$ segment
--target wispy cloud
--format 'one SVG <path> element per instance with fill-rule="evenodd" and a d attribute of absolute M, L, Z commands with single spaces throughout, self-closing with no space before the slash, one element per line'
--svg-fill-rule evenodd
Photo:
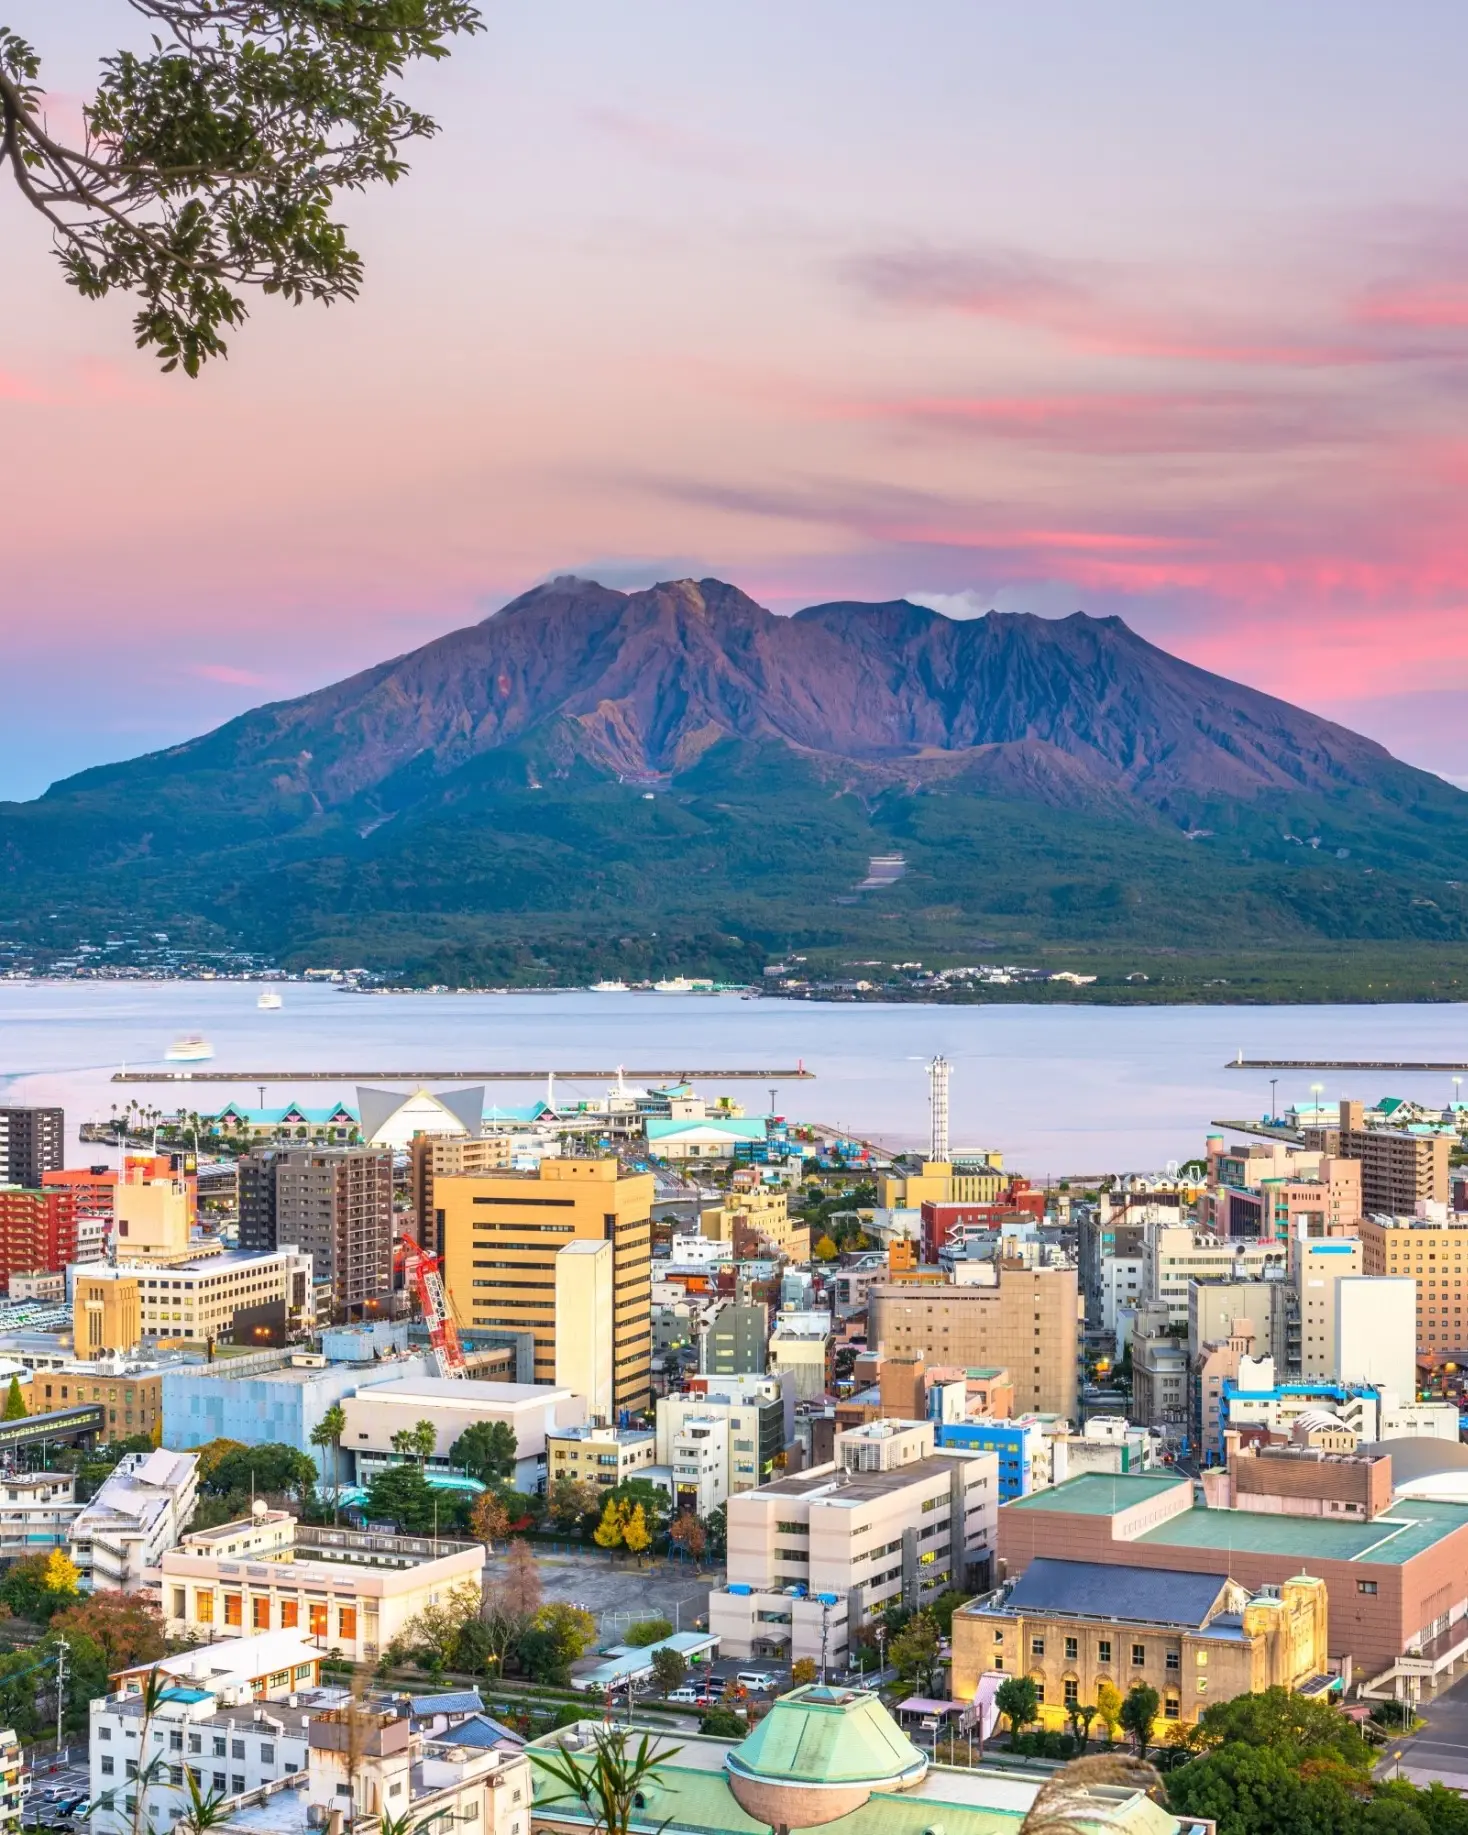
<path fill-rule="evenodd" d="M 205 662 L 196 662 L 186 666 L 187 673 L 200 679 L 233 686 L 254 687 L 267 687 L 271 684 L 269 678 L 248 670 L 231 665 Z"/>

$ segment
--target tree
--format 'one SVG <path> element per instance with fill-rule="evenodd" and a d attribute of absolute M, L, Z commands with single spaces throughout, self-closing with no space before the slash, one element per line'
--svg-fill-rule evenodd
<path fill-rule="evenodd" d="M 262 0 L 131 0 L 153 29 L 147 52 L 121 51 L 105 57 L 77 145 L 53 138 L 46 124 L 40 56 L 9 29 L 0 29 L 0 166 L 7 164 L 23 196 L 47 221 L 66 281 L 87 299 L 125 290 L 140 301 L 133 323 L 137 345 L 155 350 L 164 368 L 196 376 L 207 359 L 228 354 L 224 333 L 246 318 L 245 289 L 280 295 L 292 304 L 355 299 L 363 264 L 332 212 L 339 194 L 404 176 L 406 145 L 436 133 L 434 120 L 406 103 L 393 86 L 409 62 L 446 57 L 452 37 L 482 29 L 471 0 Z"/>
<path fill-rule="evenodd" d="M 1023 1676 L 1008 1676 L 995 1693 L 995 1705 L 999 1713 L 1009 1720 L 1011 1738 L 1037 1718 L 1039 1705 L 1038 1691 L 1033 1681 Z"/>
<path fill-rule="evenodd" d="M 823 1233 L 813 1246 L 812 1253 L 814 1258 L 824 1263 L 832 1262 L 838 1257 L 839 1251 L 835 1242 L 830 1235 Z"/>
<path fill-rule="evenodd" d="M 599 1489 L 588 1480 L 564 1476 L 555 1480 L 550 1489 L 548 1499 L 548 1515 L 553 1524 L 564 1533 L 575 1534 L 583 1531 L 586 1521 L 601 1510 L 602 1495 Z"/>
<path fill-rule="evenodd" d="M 932 1601 L 926 1609 L 931 1613 L 943 1638 L 951 1638 L 954 1612 L 974 1596 L 955 1588 L 949 1588 Z"/>
<path fill-rule="evenodd" d="M 161 1659 L 166 1649 L 161 1616 L 158 1607 L 148 1596 L 104 1588 L 62 1610 L 52 1621 L 52 1632 L 72 1638 L 85 1636 L 93 1640 L 103 1652 L 107 1674 Z"/>
<path fill-rule="evenodd" d="M 1340 1767 L 1306 1770 L 1292 1749 L 1232 1743 L 1185 1764 L 1168 1777 L 1168 1800 L 1177 1814 L 1215 1819 L 1219 1835 L 1333 1835 L 1357 1828 L 1361 1803 L 1346 1781 L 1354 1775 Z"/>
<path fill-rule="evenodd" d="M 1079 1756 L 1084 1756 L 1088 1745 L 1091 1724 L 1098 1714 L 1098 1709 L 1093 1705 L 1076 1702 L 1068 1705 L 1066 1711 Z"/>
<path fill-rule="evenodd" d="M 417 1651 L 427 1654 L 433 1667 L 441 1668 L 451 1663 L 465 1626 L 479 1619 L 483 1603 L 482 1589 L 476 1581 L 465 1581 L 450 1589 L 438 1603 L 426 1606 L 410 1621 L 401 1634 L 403 1641 Z"/>
<path fill-rule="evenodd" d="M 416 1423 L 409 1435 L 409 1448 L 411 1455 L 417 1457 L 421 1470 L 426 1464 L 427 1460 L 435 1455 L 437 1444 L 437 1430 L 431 1421 L 424 1419 Z"/>
<path fill-rule="evenodd" d="M 626 1515 L 640 1505 L 651 1538 L 654 1542 L 665 1533 L 670 1510 L 670 1500 L 667 1492 L 646 1478 L 633 1478 L 624 1481 L 609 1493 L 616 1501 Z"/>
<path fill-rule="evenodd" d="M 435 1493 L 418 1467 L 412 1464 L 386 1468 L 374 1477 L 368 1490 L 367 1511 L 372 1520 L 395 1522 L 403 1533 L 421 1535 L 431 1533 L 437 1521 Z"/>
<path fill-rule="evenodd" d="M 333 1520 L 334 1525 L 339 1519 L 341 1440 L 346 1428 L 345 1410 L 340 1402 L 335 1402 L 325 1410 L 319 1423 L 311 1430 L 310 1443 L 323 1452 L 330 1447 L 332 1455 L 331 1471 Z"/>
<path fill-rule="evenodd" d="M 623 1544 L 625 1524 L 625 1513 L 614 1496 L 608 1495 L 601 1518 L 593 1534 L 593 1540 L 597 1546 L 612 1553 Z"/>
<path fill-rule="evenodd" d="M 631 1623 L 622 1641 L 631 1648 L 643 1648 L 674 1635 L 674 1624 L 662 1615 Z"/>
<path fill-rule="evenodd" d="M 749 1731 L 748 1723 L 729 1707 L 716 1705 L 703 1713 L 700 1722 L 700 1732 L 712 1738 L 727 1739 L 742 1739 Z"/>
<path fill-rule="evenodd" d="M 596 1624 L 591 1614 L 583 1609 L 560 1603 L 540 1607 L 520 1641 L 520 1654 L 532 1680 L 548 1686 L 565 1687 L 569 1685 L 571 1665 L 580 1658 L 596 1637 Z"/>
<path fill-rule="evenodd" d="M 494 1491 L 487 1490 L 476 1499 L 471 1515 L 471 1524 L 474 1534 L 491 1549 L 496 1540 L 503 1540 L 509 1533 L 509 1516 L 502 1501 Z"/>
<path fill-rule="evenodd" d="M 1157 1690 L 1149 1684 L 1138 1680 L 1133 1684 L 1123 1702 L 1119 1716 L 1122 1727 L 1133 1738 L 1138 1758 L 1145 1759 L 1160 1706 L 1160 1698 Z"/>
<path fill-rule="evenodd" d="M 938 1626 L 931 1614 L 925 1610 L 913 1615 L 906 1625 L 891 1641 L 888 1647 L 889 1658 L 904 1683 L 924 1693 L 930 1691 L 936 1671 L 940 1667 Z M 1034 1719 L 1033 1711 L 1028 1718 Z"/>
<path fill-rule="evenodd" d="M 700 1571 L 700 1564 L 708 1543 L 708 1535 L 705 1527 L 698 1517 L 690 1512 L 678 1514 L 669 1531 L 670 1542 L 693 1560 L 695 1575 Z"/>
<path fill-rule="evenodd" d="M 318 1467 L 309 1456 L 292 1447 L 277 1443 L 266 1443 L 255 1446 L 234 1446 L 212 1463 L 208 1476 L 201 1480 L 201 1489 L 212 1495 L 248 1499 L 250 1495 L 263 1493 L 303 1501 L 313 1493 L 319 1481 Z"/>
<path fill-rule="evenodd" d="M 662 1694 L 667 1695 L 684 1684 L 688 1673 L 688 1664 L 681 1652 L 670 1648 L 662 1648 L 653 1653 L 653 1671 L 658 1686 Z"/>
<path fill-rule="evenodd" d="M 791 1681 L 793 1686 L 809 1685 L 817 1682 L 818 1670 L 815 1660 L 807 1657 L 796 1660 L 791 1667 Z"/>
<path fill-rule="evenodd" d="M 487 1485 L 514 1478 L 518 1456 L 517 1438 L 513 1428 L 504 1421 L 474 1422 L 455 1441 L 450 1450 L 450 1461 Z"/>
<path fill-rule="evenodd" d="M 1123 1703 L 1120 1691 L 1110 1682 L 1103 1681 L 1098 1683 L 1096 1691 L 1097 1716 L 1104 1726 L 1109 1743 L 1115 1741 L 1117 1729 L 1121 1723 L 1121 1710 Z"/>
<path fill-rule="evenodd" d="M 641 1503 L 635 1503 L 625 1518 L 622 1531 L 624 1547 L 637 1558 L 638 1567 L 642 1566 L 642 1557 L 652 1543 L 652 1535 L 649 1529 L 644 1508 Z"/>
<path fill-rule="evenodd" d="M 533 1549 L 522 1539 L 516 1539 L 510 1546 L 505 1573 L 492 1590 L 510 1611 L 529 1621 L 542 1604 L 542 1585 L 539 1564 Z"/>
<path fill-rule="evenodd" d="M 22 1557 L 11 1564 L 0 1580 L 0 1600 L 15 1614 L 36 1623 L 46 1623 L 59 1611 L 75 1603 L 78 1594 L 74 1583 L 68 1588 L 57 1588 L 50 1584 L 52 1558 L 38 1553 Z M 77 1571 L 62 1554 L 60 1559 L 73 1577 Z M 57 1578 L 64 1578 L 58 1569 Z"/>
<path fill-rule="evenodd" d="M 646 1789 L 658 1780 L 660 1765 L 676 1757 L 681 1748 L 655 1748 L 643 1734 L 634 1749 L 627 1729 L 607 1728 L 593 1734 L 593 1753 L 589 1764 L 558 1748 L 553 1751 L 531 1750 L 532 1761 L 560 1788 L 542 1800 L 547 1804 L 577 1804 L 588 1817 L 593 1835 L 629 1835 Z"/>
<path fill-rule="evenodd" d="M 201 1488 L 210 1489 L 217 1471 L 222 1462 L 233 1453 L 246 1453 L 250 1450 L 241 1442 L 227 1438 L 221 1438 L 205 1443 L 197 1449 L 196 1475 Z"/>
<path fill-rule="evenodd" d="M 80 1591 L 80 1571 L 60 1547 L 52 1550 L 46 1561 L 43 1584 L 46 1590 L 62 1602 L 75 1601 Z"/>
<path fill-rule="evenodd" d="M 722 1504 L 709 1514 L 706 1523 L 709 1559 L 720 1564 L 727 1559 L 727 1506 Z"/>
<path fill-rule="evenodd" d="M 2 1418 L 7 1422 L 27 1418 L 28 1412 L 25 1400 L 17 1376 L 12 1374 Z"/>

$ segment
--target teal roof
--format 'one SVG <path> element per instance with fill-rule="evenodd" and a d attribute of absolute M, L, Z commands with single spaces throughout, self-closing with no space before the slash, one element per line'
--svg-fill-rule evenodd
<path fill-rule="evenodd" d="M 718 1114 L 713 1114 L 701 1119 L 677 1119 L 650 1117 L 645 1124 L 648 1141 L 676 1138 L 681 1135 L 708 1129 L 730 1137 L 762 1141 L 766 1138 L 767 1124 L 764 1117 L 734 1117 Z"/>
<path fill-rule="evenodd" d="M 886 1781 L 925 1769 L 927 1759 L 903 1734 L 875 1693 L 811 1684 L 779 1697 L 753 1730 L 728 1756 L 729 1769 L 755 1778 L 792 1783 L 832 1784 Z"/>
<path fill-rule="evenodd" d="M 1414 1499 L 1393 1504 L 1387 1513 L 1362 1523 L 1234 1510 L 1192 1509 L 1136 1539 L 1138 1544 L 1281 1555 L 1304 1562 L 1330 1560 L 1399 1567 L 1468 1525 L 1468 1506 Z"/>
<path fill-rule="evenodd" d="M 268 1126 L 294 1122 L 310 1125 L 357 1125 L 359 1118 L 356 1111 L 343 1102 L 328 1108 L 311 1108 L 289 1103 L 280 1107 L 252 1108 L 230 1103 L 215 1115 L 202 1117 L 204 1121 L 218 1121 L 224 1117 L 234 1117 L 252 1126 Z"/>
<path fill-rule="evenodd" d="M 1048 1511 L 1069 1514 L 1109 1516 L 1182 1485 L 1190 1486 L 1190 1481 L 1174 1471 L 1166 1474 L 1084 1474 L 1056 1486 L 1015 1499 L 1005 1506 L 1006 1510 Z"/>

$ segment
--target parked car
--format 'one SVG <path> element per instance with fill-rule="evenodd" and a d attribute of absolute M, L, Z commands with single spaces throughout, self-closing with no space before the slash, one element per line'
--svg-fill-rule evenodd
<path fill-rule="evenodd" d="M 752 1692 L 773 1692 L 778 1686 L 778 1678 L 769 1672 L 753 1671 L 738 1672 L 736 1679 L 740 1685 Z"/>
<path fill-rule="evenodd" d="M 694 1687 L 686 1686 L 681 1686 L 669 1692 L 665 1699 L 671 1703 L 695 1705 L 700 1701 L 700 1691 Z"/>

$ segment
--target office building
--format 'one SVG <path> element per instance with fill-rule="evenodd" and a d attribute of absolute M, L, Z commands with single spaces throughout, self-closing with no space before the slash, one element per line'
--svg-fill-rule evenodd
<path fill-rule="evenodd" d="M 62 1168 L 65 1155 L 65 1133 L 64 1112 L 58 1107 L 2 1106 L 0 1110 L 0 1183 L 31 1189 L 40 1188 L 44 1174 Z"/>
<path fill-rule="evenodd" d="M 679 1463 L 699 1466 L 698 1487 L 700 1498 L 719 1492 L 710 1509 L 730 1495 L 752 1489 L 769 1480 L 793 1433 L 793 1388 L 773 1377 L 700 1375 L 689 1378 L 682 1393 L 659 1399 L 656 1410 L 657 1463 L 674 1469 L 676 1497 L 679 1486 Z M 725 1467 L 717 1479 L 704 1476 L 720 1445 L 724 1449 Z M 717 1420 L 725 1424 L 722 1436 L 706 1433 L 706 1423 Z M 695 1475 L 686 1471 L 681 1477 L 690 1481 Z"/>
<path fill-rule="evenodd" d="M 597 1423 L 614 1420 L 614 1388 L 615 1252 L 613 1242 L 586 1240 L 568 1244 L 553 1257 L 555 1306 L 555 1384 L 584 1398 L 589 1419 Z"/>
<path fill-rule="evenodd" d="M 1452 1141 L 1446 1133 L 1425 1135 L 1387 1128 L 1367 1128 L 1363 1103 L 1346 1100 L 1339 1104 L 1338 1127 L 1306 1127 L 1305 1144 L 1324 1153 L 1357 1160 L 1361 1165 L 1361 1202 L 1363 1215 L 1412 1216 L 1423 1203 L 1446 1205 L 1449 1198 L 1449 1169 Z"/>
<path fill-rule="evenodd" d="M 99 1280 L 79 1268 L 73 1280 L 73 1347 L 78 1360 L 88 1360 L 111 1355 L 129 1355 L 136 1350 L 142 1337 L 142 1315 L 138 1273 L 132 1271 L 124 1275 L 108 1269 Z"/>
<path fill-rule="evenodd" d="M 1434 1364 L 1445 1362 L 1461 1363 L 1468 1354 L 1468 1317 L 1465 1312 L 1464 1282 L 1468 1277 L 1468 1218 L 1440 1214 L 1418 1216 L 1409 1214 L 1368 1216 L 1361 1225 L 1362 1259 L 1361 1272 L 1368 1276 L 1410 1276 L 1416 1283 L 1416 1348 L 1419 1356 Z"/>
<path fill-rule="evenodd" d="M 120 1181 L 114 1190 L 114 1231 L 118 1258 L 123 1261 L 170 1265 L 213 1250 L 213 1245 L 196 1244 L 192 1238 L 195 1209 L 194 1193 L 184 1178 L 168 1177 Z"/>
<path fill-rule="evenodd" d="M 995 1600 L 961 1606 L 953 1618 L 952 1694 L 959 1700 L 973 1700 L 982 1676 L 995 1673 L 1028 1676 L 1038 1688 L 1041 1726 L 1063 1730 L 1070 1708 L 1095 1701 L 1099 1686 L 1110 1683 L 1123 1696 L 1138 1681 L 1157 1690 L 1160 1722 L 1192 1726 L 1210 1705 L 1277 1686 L 1290 1694 L 1328 1674 L 1328 1603 L 1324 1582 L 1303 1574 L 1252 1595 L 1221 1564 L 1211 1573 L 1038 1557 Z"/>
<path fill-rule="evenodd" d="M 1336 1417 L 1358 1440 L 1370 1442 L 1423 1437 L 1458 1442 L 1460 1414 L 1454 1401 L 1417 1401 L 1414 1388 L 1404 1394 L 1373 1386 L 1331 1381 L 1296 1383 L 1277 1380 L 1275 1362 L 1270 1358 L 1242 1358 L 1236 1378 L 1224 1380 L 1219 1403 L 1220 1437 L 1233 1429 L 1249 1437 L 1267 1439 L 1292 1436 L 1301 1417 L 1322 1414 Z M 1203 1449 L 1206 1456 L 1217 1458 L 1224 1452 L 1222 1436 L 1216 1445 Z"/>
<path fill-rule="evenodd" d="M 976 1417 L 936 1425 L 936 1446 L 947 1452 L 971 1454 L 987 1453 L 995 1456 L 998 1499 L 1002 1504 L 1049 1485 L 1053 1479 L 1053 1451 L 1046 1422 L 1035 1414 L 1003 1419 Z"/>
<path fill-rule="evenodd" d="M 630 1479 L 647 1476 L 655 1461 L 655 1435 L 651 1430 L 588 1425 L 550 1429 L 546 1435 L 547 1480 L 549 1487 L 564 1479 L 581 1480 L 609 1490 Z"/>
<path fill-rule="evenodd" d="M 1060 1414 L 1074 1420 L 1078 1413 L 1078 1329 L 1080 1318 L 1075 1268 L 1016 1269 L 1001 1265 L 991 1282 L 965 1286 L 913 1286 L 898 1282 L 878 1283 L 869 1290 L 868 1343 L 886 1353 L 924 1351 L 930 1364 L 1006 1368 L 1014 1385 L 1015 1405 L 1028 1412 Z"/>
<path fill-rule="evenodd" d="M 989 1453 L 949 1458 L 935 1451 L 932 1423 L 875 1422 L 835 1437 L 835 1461 L 729 1498 L 727 1506 L 727 1584 L 710 1595 L 709 1627 L 727 1656 L 823 1659 L 835 1666 L 845 1661 L 857 1632 L 892 1606 L 920 1608 L 950 1586 L 971 1590 L 988 1584 L 998 1506 L 997 1458 Z"/>
<path fill-rule="evenodd" d="M 54 1170 L 41 1175 L 41 1190 L 70 1189 L 75 1197 L 76 1235 L 75 1262 L 85 1263 L 102 1259 L 115 1216 L 115 1191 L 119 1175 L 114 1167 L 100 1165 L 83 1168 Z"/>
<path fill-rule="evenodd" d="M 1362 1245 L 1358 1238 L 1326 1240 L 1294 1240 L 1290 1242 L 1291 1276 L 1296 1298 L 1299 1336 L 1298 1372 L 1304 1381 L 1331 1379 L 1338 1374 L 1336 1333 L 1337 1315 L 1337 1282 L 1362 1273 Z"/>
<path fill-rule="evenodd" d="M 547 1440 L 553 1432 L 580 1426 L 586 1419 L 585 1399 L 569 1389 L 534 1384 L 402 1375 L 389 1369 L 390 1380 L 378 1381 L 343 1399 L 346 1424 L 341 1443 L 343 1452 L 354 1459 L 358 1481 L 365 1483 L 378 1471 L 400 1459 L 392 1447 L 392 1435 L 426 1420 L 435 1428 L 436 1442 L 426 1461 L 428 1470 L 452 1471 L 451 1449 L 466 1429 L 478 1423 L 502 1422 L 514 1430 L 517 1460 L 512 1479 L 515 1490 L 530 1493 L 538 1492 L 545 1477 Z"/>
<path fill-rule="evenodd" d="M 443 1251 L 442 1223 L 434 1194 L 436 1178 L 509 1169 L 513 1162 L 513 1144 L 508 1136 L 501 1134 L 461 1136 L 417 1133 L 409 1144 L 409 1177 L 417 1239 L 421 1246 L 442 1257 Z"/>
<path fill-rule="evenodd" d="M 1367 1385 L 1411 1399 L 1416 1390 L 1416 1282 L 1412 1277 L 1355 1275 L 1335 1282 L 1336 1322 L 1335 1368 L 1329 1373 L 1340 1383 Z"/>
<path fill-rule="evenodd" d="M 697 1325 L 700 1373 L 713 1376 L 763 1375 L 768 1367 L 769 1313 L 763 1302 L 731 1300 L 718 1306 L 711 1316 Z"/>
<path fill-rule="evenodd" d="M 656 1185 L 651 1174 L 623 1175 L 616 1158 L 544 1160 L 536 1173 L 506 1172 L 436 1176 L 435 1207 L 443 1216 L 445 1282 L 461 1329 L 504 1328 L 533 1331 L 535 1381 L 554 1383 L 558 1372 L 557 1255 L 575 1242 L 610 1242 L 612 1249 L 612 1411 L 646 1409 L 650 1400 L 651 1342 L 651 1209 Z"/>
<path fill-rule="evenodd" d="M 426 1379 L 427 1371 L 423 1357 L 386 1357 L 366 1365 L 353 1362 L 331 1363 L 319 1355 L 271 1350 L 168 1371 L 163 1378 L 164 1442 L 173 1447 L 194 1448 L 216 1439 L 233 1439 L 248 1445 L 274 1443 L 290 1446 L 314 1459 L 319 1457 L 309 1438 L 330 1406 L 362 1390 L 408 1378 Z"/>
<path fill-rule="evenodd" d="M 222 1252 L 209 1258 L 165 1265 L 124 1263 L 90 1266 L 76 1283 L 81 1299 L 76 1317 L 86 1330 L 88 1348 L 93 1328 L 105 1335 L 107 1328 L 106 1293 L 115 1292 L 111 1317 L 119 1335 L 128 1327 L 135 1299 L 143 1339 L 204 1345 L 234 1337 L 239 1319 L 258 1320 L 262 1342 L 280 1344 L 286 1334 L 308 1331 L 314 1323 L 314 1298 L 310 1259 L 289 1248 L 267 1253 Z M 93 1355 L 92 1349 L 79 1347 L 79 1355 Z"/>
<path fill-rule="evenodd" d="M 743 1261 L 771 1253 L 799 1262 L 809 1260 L 810 1244 L 809 1227 L 790 1218 L 787 1192 L 759 1190 L 747 1192 L 730 1191 L 719 1207 L 702 1210 L 698 1226 L 703 1237 L 730 1245 L 733 1259 Z"/>
<path fill-rule="evenodd" d="M 38 1361 L 28 1397 L 32 1413 L 87 1404 L 101 1406 L 106 1421 L 102 1438 L 111 1441 L 142 1433 L 154 1434 L 162 1417 L 162 1391 L 166 1372 L 202 1368 L 196 1358 L 176 1357 L 148 1360 L 111 1355 L 94 1361 Z"/>
<path fill-rule="evenodd" d="M 152 1576 L 165 1552 L 177 1544 L 194 1511 L 197 1493 L 197 1454 L 159 1450 L 126 1455 L 75 1519 L 70 1530 L 70 1555 L 88 1589 L 139 1592 L 151 1584 Z"/>
<path fill-rule="evenodd" d="M 161 1556 L 161 1603 L 168 1637 L 205 1639 L 244 1632 L 289 1631 L 308 1637 L 353 1663 L 373 1663 L 419 1613 L 459 1586 L 482 1587 L 484 1544 L 440 1544 L 447 1552 L 397 1568 L 315 1557 L 307 1537 L 298 1545 L 296 1518 L 280 1510 L 189 1534 Z"/>
<path fill-rule="evenodd" d="M 1187 1224 L 1162 1224 L 1147 1232 L 1143 1241 L 1143 1300 L 1165 1304 L 1172 1325 L 1187 1326 L 1189 1281 L 1285 1279 L 1289 1267 L 1286 1243 L 1269 1238 L 1258 1240 L 1224 1240 L 1197 1233 Z"/>

